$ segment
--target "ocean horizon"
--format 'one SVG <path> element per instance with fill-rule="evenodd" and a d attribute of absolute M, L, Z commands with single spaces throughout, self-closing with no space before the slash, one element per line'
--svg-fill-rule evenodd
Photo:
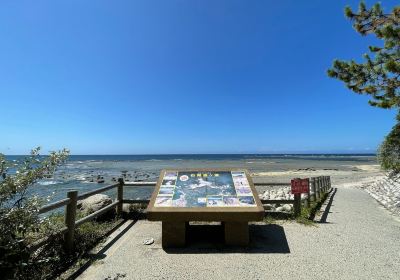
<path fill-rule="evenodd" d="M 184 153 L 182 154 L 93 154 L 69 155 L 68 160 L 74 161 L 95 159 L 96 160 L 147 160 L 158 159 L 162 160 L 205 159 L 219 160 L 234 159 L 240 159 L 255 158 L 259 159 L 264 158 L 316 158 L 321 157 L 325 158 L 356 157 L 372 157 L 376 156 L 376 153 L 198 153 L 200 154 L 192 153 Z M 28 155 L 5 155 L 7 159 L 14 160 L 23 157 L 30 156 Z M 49 154 L 43 154 L 40 156 L 44 157 Z"/>

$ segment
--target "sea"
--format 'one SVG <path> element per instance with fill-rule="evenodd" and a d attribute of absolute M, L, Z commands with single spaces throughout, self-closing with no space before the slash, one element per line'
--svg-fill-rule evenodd
<path fill-rule="evenodd" d="M 372 154 L 190 154 L 178 155 L 173 155 L 71 155 L 66 163 L 59 167 L 54 176 L 38 181 L 30 190 L 30 195 L 38 195 L 43 198 L 49 203 L 65 198 L 68 191 L 77 189 L 79 194 L 104 186 L 116 183 L 119 177 L 124 177 L 126 181 L 157 181 L 161 169 L 188 168 L 247 168 L 251 173 L 262 172 L 295 170 L 311 168 L 318 169 L 350 170 L 355 165 L 376 164 L 376 155 Z M 148 199 L 153 191 L 153 187 L 144 187 L 128 187 L 124 189 L 124 197 L 131 199 Z M 17 162 L 22 160 L 24 156 L 7 156 L 7 160 Z M 105 193 L 115 198 L 115 189 Z"/>

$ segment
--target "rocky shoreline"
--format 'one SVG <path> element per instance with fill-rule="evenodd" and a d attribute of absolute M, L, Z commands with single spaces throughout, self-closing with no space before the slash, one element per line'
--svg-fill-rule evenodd
<path fill-rule="evenodd" d="M 288 185 L 283 187 L 273 187 L 267 190 L 266 190 L 261 194 L 259 194 L 259 198 L 265 200 L 293 200 L 295 195 L 291 194 L 291 189 Z M 265 207 L 267 211 L 280 212 L 290 212 L 293 210 L 293 206 L 294 205 L 290 204 L 276 203 L 278 204 L 266 204 Z"/>

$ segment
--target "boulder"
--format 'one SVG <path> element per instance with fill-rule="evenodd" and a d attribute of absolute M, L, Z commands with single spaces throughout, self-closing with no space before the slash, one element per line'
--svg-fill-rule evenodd
<path fill-rule="evenodd" d="M 283 211 L 288 212 L 292 211 L 292 205 L 288 204 L 285 204 L 282 206 L 283 210 Z"/>
<path fill-rule="evenodd" d="M 276 209 L 271 205 L 265 205 L 265 210 L 269 211 L 273 211 Z"/>
<path fill-rule="evenodd" d="M 126 213 L 130 213 L 132 210 L 132 204 L 127 203 L 123 203 L 122 210 L 122 211 Z"/>
<path fill-rule="evenodd" d="M 77 204 L 77 208 L 86 215 L 88 215 L 97 211 L 109 205 L 113 202 L 111 198 L 108 196 L 104 194 L 96 194 L 94 195 L 89 197 L 81 201 Z M 115 209 L 114 209 L 100 215 L 102 217 L 109 217 L 115 215 Z"/>

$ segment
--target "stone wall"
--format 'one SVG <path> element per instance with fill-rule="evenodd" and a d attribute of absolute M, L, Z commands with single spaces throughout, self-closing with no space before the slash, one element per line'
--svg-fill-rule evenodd
<path fill-rule="evenodd" d="M 372 183 L 365 184 L 361 186 L 361 187 L 386 208 L 391 212 L 396 215 L 400 216 L 400 174 L 392 176 L 387 175 L 380 179 Z"/>

